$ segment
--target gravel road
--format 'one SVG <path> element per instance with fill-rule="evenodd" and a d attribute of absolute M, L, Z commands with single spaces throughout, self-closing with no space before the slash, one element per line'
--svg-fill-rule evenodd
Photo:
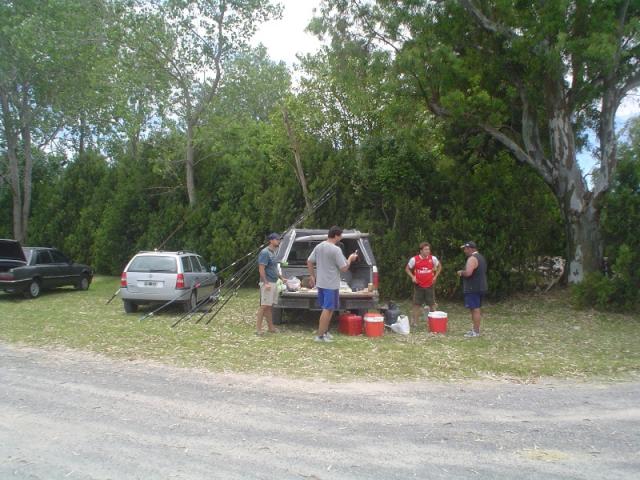
<path fill-rule="evenodd" d="M 637 479 L 640 474 L 640 382 L 596 383 L 544 381 L 534 384 L 487 381 L 452 383 L 421 382 L 403 383 L 333 383 L 211 373 L 138 361 L 122 361 L 82 352 L 26 348 L 0 343 L 0 479 L 394 479 Z"/>

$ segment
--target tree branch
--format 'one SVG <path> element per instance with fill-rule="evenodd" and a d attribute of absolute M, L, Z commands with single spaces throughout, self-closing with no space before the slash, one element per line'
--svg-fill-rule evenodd
<path fill-rule="evenodd" d="M 218 38 L 216 54 L 213 56 L 215 75 L 209 90 L 197 105 L 193 117 L 194 125 L 198 122 L 204 109 L 212 100 L 217 93 L 222 74 L 221 63 L 222 57 L 224 50 L 224 24 L 226 9 L 226 3 L 221 1 L 220 10 L 220 14 L 217 20 L 217 32 Z"/>
<path fill-rule="evenodd" d="M 640 70 L 636 74 L 629 78 L 625 84 L 619 89 L 620 95 L 620 99 L 631 91 L 637 88 L 640 88 Z"/>
<path fill-rule="evenodd" d="M 510 151 L 518 161 L 529 165 L 539 172 L 548 185 L 553 185 L 553 178 L 550 172 L 540 164 L 532 157 L 528 154 L 511 138 L 494 127 L 481 122 L 480 127 L 493 138 L 498 141 Z"/>
<path fill-rule="evenodd" d="M 514 31 L 506 27 L 495 22 L 484 15 L 480 8 L 478 8 L 472 0 L 458 0 L 462 7 L 475 18 L 478 23 L 485 29 L 494 33 L 500 34 L 510 38 L 514 38 L 518 36 Z"/>

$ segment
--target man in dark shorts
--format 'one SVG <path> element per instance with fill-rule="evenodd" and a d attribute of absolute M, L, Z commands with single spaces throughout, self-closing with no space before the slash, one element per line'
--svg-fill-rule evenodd
<path fill-rule="evenodd" d="M 311 289 L 316 285 L 318 292 L 318 304 L 322 311 L 320 316 L 317 334 L 314 340 L 318 342 L 331 342 L 331 337 L 328 331 L 333 312 L 339 308 L 339 291 L 341 278 L 340 273 L 348 270 L 351 263 L 357 259 L 357 254 L 353 253 L 346 260 L 341 250 L 336 244 L 341 240 L 343 231 L 340 227 L 334 226 L 329 229 L 327 239 L 316 246 L 308 258 L 307 263 L 309 274 L 309 282 Z"/>
<path fill-rule="evenodd" d="M 410 258 L 405 268 L 406 272 L 412 280 L 414 287 L 412 317 L 412 326 L 417 326 L 421 311 L 423 305 L 428 305 L 431 311 L 435 311 L 436 307 L 434 288 L 437 278 L 441 271 L 442 266 L 438 259 L 431 254 L 431 245 L 426 242 L 422 242 L 419 246 L 419 254 Z"/>
<path fill-rule="evenodd" d="M 480 336 L 481 313 L 482 299 L 488 290 L 487 275 L 487 263 L 485 259 L 478 251 L 476 243 L 470 240 L 461 246 L 467 259 L 464 271 L 460 269 L 457 273 L 463 280 L 464 306 L 470 310 L 472 322 L 472 330 L 466 333 L 464 337 L 476 337 Z"/>

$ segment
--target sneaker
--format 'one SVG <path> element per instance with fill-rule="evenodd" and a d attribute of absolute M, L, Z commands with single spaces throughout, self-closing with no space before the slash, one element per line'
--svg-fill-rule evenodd
<path fill-rule="evenodd" d="M 480 335 L 480 333 L 473 330 L 470 331 L 464 334 L 464 337 L 468 338 L 479 337 Z"/>
<path fill-rule="evenodd" d="M 333 339 L 333 336 L 331 335 L 329 331 L 328 331 L 324 333 L 325 338 L 326 338 L 330 341 L 334 340 Z"/>
<path fill-rule="evenodd" d="M 327 334 L 322 334 L 324 335 L 316 336 L 314 337 L 314 341 L 317 342 L 323 342 L 328 343 L 333 341 L 325 335 Z"/>
<path fill-rule="evenodd" d="M 275 333 L 279 333 L 279 330 L 276 328 L 272 329 L 274 330 L 268 330 L 268 333 L 275 334 Z"/>

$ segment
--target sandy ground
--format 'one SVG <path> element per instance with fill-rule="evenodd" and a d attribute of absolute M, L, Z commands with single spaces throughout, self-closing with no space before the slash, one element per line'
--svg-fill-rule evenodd
<path fill-rule="evenodd" d="M 118 361 L 87 353 L 23 348 L 0 343 L 0 479 L 405 479 L 409 478 L 436 479 L 468 478 L 477 479 L 640 479 L 640 381 L 613 384 L 546 381 L 535 384 L 484 381 L 459 383 L 330 383 L 219 374 L 142 362 Z"/>

